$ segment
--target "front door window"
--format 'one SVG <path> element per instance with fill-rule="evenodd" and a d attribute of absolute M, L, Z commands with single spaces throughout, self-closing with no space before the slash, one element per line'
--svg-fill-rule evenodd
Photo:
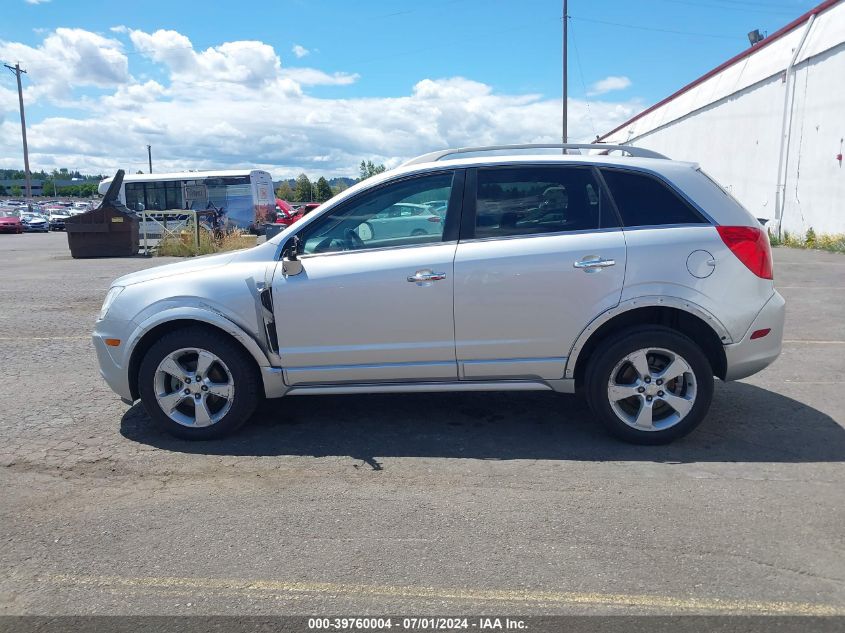
<path fill-rule="evenodd" d="M 321 254 L 358 250 L 435 243 L 442 242 L 447 209 L 452 187 L 453 173 L 449 172 L 413 178 L 384 186 L 360 196 L 332 211 L 304 229 L 302 238 L 304 255 Z"/>

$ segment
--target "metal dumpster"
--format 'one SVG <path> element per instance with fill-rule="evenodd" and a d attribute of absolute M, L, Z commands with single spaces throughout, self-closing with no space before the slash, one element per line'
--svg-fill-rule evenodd
<path fill-rule="evenodd" d="M 269 240 L 283 230 L 288 228 L 287 225 L 279 224 L 273 224 L 269 223 L 264 225 L 264 234 L 267 240 Z"/>
<path fill-rule="evenodd" d="M 133 256 L 137 254 L 139 249 L 139 222 L 136 214 L 125 207 L 118 198 L 124 175 L 124 170 L 118 170 L 100 206 L 90 211 L 67 219 L 65 225 L 72 258 L 110 257 Z"/>

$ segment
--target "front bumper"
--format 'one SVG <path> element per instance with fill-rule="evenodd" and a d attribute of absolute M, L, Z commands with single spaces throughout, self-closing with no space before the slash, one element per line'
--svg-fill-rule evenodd
<path fill-rule="evenodd" d="M 129 362 L 125 359 L 124 348 L 127 342 L 126 330 L 113 321 L 106 320 L 97 322 L 92 338 L 97 357 L 101 375 L 110 388 L 125 401 L 133 401 L 128 377 L 128 367 L 124 366 Z M 122 343 L 116 347 L 106 346 L 105 339 L 119 339 Z"/>
<path fill-rule="evenodd" d="M 774 361 L 780 354 L 782 347 L 783 331 L 785 312 L 785 301 L 781 295 L 775 291 L 773 295 L 760 311 L 740 342 L 724 346 L 726 358 L 726 371 L 725 380 L 736 380 L 750 376 L 762 370 Z M 768 328 L 772 331 L 760 338 L 754 339 L 750 338 L 753 333 Z"/>

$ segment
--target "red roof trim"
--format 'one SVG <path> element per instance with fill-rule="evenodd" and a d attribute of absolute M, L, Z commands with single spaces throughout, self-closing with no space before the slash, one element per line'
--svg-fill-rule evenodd
<path fill-rule="evenodd" d="M 818 14 L 841 1 L 842 0 L 826 0 L 794 20 L 757 44 L 743 51 L 687 85 L 618 126 L 598 139 L 600 141 L 610 136 L 630 124 L 667 103 L 741 60 L 752 55 L 771 43 L 785 35 L 808 20 L 810 16 Z"/>

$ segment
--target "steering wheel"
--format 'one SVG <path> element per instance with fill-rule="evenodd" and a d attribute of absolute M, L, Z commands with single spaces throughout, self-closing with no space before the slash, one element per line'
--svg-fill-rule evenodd
<path fill-rule="evenodd" d="M 347 250 L 347 244 L 341 239 L 334 237 L 328 237 L 317 244 L 314 250 L 315 253 L 323 253 Z"/>
<path fill-rule="evenodd" d="M 365 247 L 364 243 L 360 236 L 352 229 L 346 229 L 344 235 L 346 242 L 347 246 L 347 250 L 355 250 L 360 249 Z"/>

